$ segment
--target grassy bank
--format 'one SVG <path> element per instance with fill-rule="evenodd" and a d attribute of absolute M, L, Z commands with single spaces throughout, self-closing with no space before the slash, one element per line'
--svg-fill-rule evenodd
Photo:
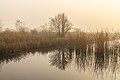
<path fill-rule="evenodd" d="M 98 32 L 92 32 L 76 31 L 67 33 L 65 37 L 61 37 L 57 36 L 55 32 L 36 32 L 30 31 L 32 32 L 26 32 L 24 31 L 18 32 L 7 30 L 6 31 L 0 32 L 0 50 L 1 54 L 3 52 L 7 52 L 11 53 L 23 51 L 27 50 L 31 50 L 45 48 L 55 48 L 53 47 L 57 48 L 61 47 L 74 48 L 78 48 L 83 47 L 89 44 L 93 44 L 95 43 L 102 44 L 106 41 L 109 41 L 119 39 L 119 33 L 111 33 L 106 31 L 102 31 L 102 30 Z"/>

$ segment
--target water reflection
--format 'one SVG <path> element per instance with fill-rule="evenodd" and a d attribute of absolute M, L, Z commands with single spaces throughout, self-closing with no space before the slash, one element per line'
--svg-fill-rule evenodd
<path fill-rule="evenodd" d="M 65 70 L 70 63 L 71 63 L 73 55 L 71 54 L 73 54 L 71 50 L 65 49 L 61 49 L 63 50 L 57 50 L 53 52 L 55 53 L 51 54 L 50 59 L 50 61 L 51 65 L 55 66 L 60 69 L 63 70 Z"/>
<path fill-rule="evenodd" d="M 94 74 L 98 76 L 98 75 L 102 75 L 107 74 L 109 73 L 113 75 L 117 73 L 120 69 L 119 70 L 120 65 L 119 60 L 120 62 L 120 45 L 119 41 L 100 41 L 93 44 L 86 44 L 84 43 L 79 46 L 73 48 L 67 47 L 69 48 L 53 49 L 45 49 L 37 50 L 39 53 L 43 55 L 50 54 L 49 58 L 50 65 L 54 66 L 59 69 L 61 70 L 65 70 L 70 67 L 68 66 L 74 65 L 80 71 L 84 71 L 88 70 L 92 72 Z M 23 59 L 30 54 L 32 54 L 34 55 L 36 51 L 29 51 L 31 52 L 15 53 L 0 53 L 0 64 L 2 67 L 4 63 L 5 64 L 11 61 L 21 61 L 19 60 Z"/>
<path fill-rule="evenodd" d="M 119 64 L 120 58 L 119 60 L 120 56 L 119 54 L 120 52 L 120 46 L 118 41 L 115 41 L 111 42 L 101 42 L 94 44 L 90 44 L 79 46 L 79 48 L 77 47 L 73 49 L 67 48 L 68 49 L 56 50 L 52 55 L 51 53 L 50 60 L 51 65 L 55 66 L 59 69 L 64 70 L 71 64 L 76 65 L 76 68 L 80 71 L 84 71 L 88 70 L 92 72 L 94 74 L 98 76 L 100 75 L 102 76 L 109 73 L 113 75 L 110 76 L 116 75 L 115 74 L 120 71 L 119 70 L 120 62 Z"/>

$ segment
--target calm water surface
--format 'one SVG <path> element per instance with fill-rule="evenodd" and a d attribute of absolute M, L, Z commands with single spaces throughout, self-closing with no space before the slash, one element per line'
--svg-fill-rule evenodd
<path fill-rule="evenodd" d="M 78 48 L 65 48 L 61 49 L 43 50 L 31 52 L 17 53 L 12 54 L 6 53 L 1 53 L 0 58 L 0 71 L 1 69 L 0 76 L 0 80 L 120 80 L 120 45 L 119 41 L 115 41 L 113 42 L 108 42 L 92 44 L 88 45 L 84 44 L 80 47 Z"/>

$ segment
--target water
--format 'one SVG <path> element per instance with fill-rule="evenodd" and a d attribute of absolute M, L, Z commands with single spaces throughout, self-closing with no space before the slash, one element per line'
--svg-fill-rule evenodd
<path fill-rule="evenodd" d="M 17 53 L 11 54 L 13 53 L 0 53 L 0 71 L 1 69 L 0 76 L 0 80 L 120 80 L 120 45 L 119 41 L 111 41 L 113 42 L 108 42 L 92 44 L 85 44 L 81 46 L 74 48 L 69 48 L 51 49 L 38 50 L 31 52 Z"/>

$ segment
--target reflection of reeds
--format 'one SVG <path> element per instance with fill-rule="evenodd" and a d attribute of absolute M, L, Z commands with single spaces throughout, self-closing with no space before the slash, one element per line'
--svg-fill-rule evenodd
<path fill-rule="evenodd" d="M 100 32 L 93 33 L 83 32 L 76 32 L 67 34 L 65 38 L 64 38 L 53 36 L 54 34 L 51 35 L 46 37 L 41 35 L 41 33 L 36 33 L 38 34 L 34 35 L 30 33 L 24 32 L 26 33 L 9 32 L 5 33 L 5 32 L 0 33 L 1 37 L 0 35 L 1 44 L 0 42 L 1 47 L 0 50 L 1 50 L 0 54 L 0 64 L 7 63 L 10 61 L 15 60 L 13 61 L 18 61 L 25 57 L 28 54 L 26 53 L 19 53 L 20 50 L 25 50 L 38 49 L 40 53 L 41 54 L 45 55 L 52 51 L 51 55 L 50 56 L 50 60 L 49 60 L 51 65 L 56 67 L 61 70 L 66 70 L 64 69 L 68 68 L 69 64 L 73 64 L 77 66 L 78 70 L 82 71 L 82 70 L 86 71 L 87 70 L 91 70 L 94 74 L 101 75 L 105 74 L 107 72 L 112 74 L 112 75 L 116 73 L 119 69 L 119 65 L 120 65 L 119 61 L 120 57 L 120 49 L 119 42 L 115 41 L 112 41 L 109 36 L 110 36 L 109 33 L 102 31 Z M 30 54 L 34 54 L 36 52 L 34 51 Z M 16 52 L 15 54 L 12 52 Z"/>

